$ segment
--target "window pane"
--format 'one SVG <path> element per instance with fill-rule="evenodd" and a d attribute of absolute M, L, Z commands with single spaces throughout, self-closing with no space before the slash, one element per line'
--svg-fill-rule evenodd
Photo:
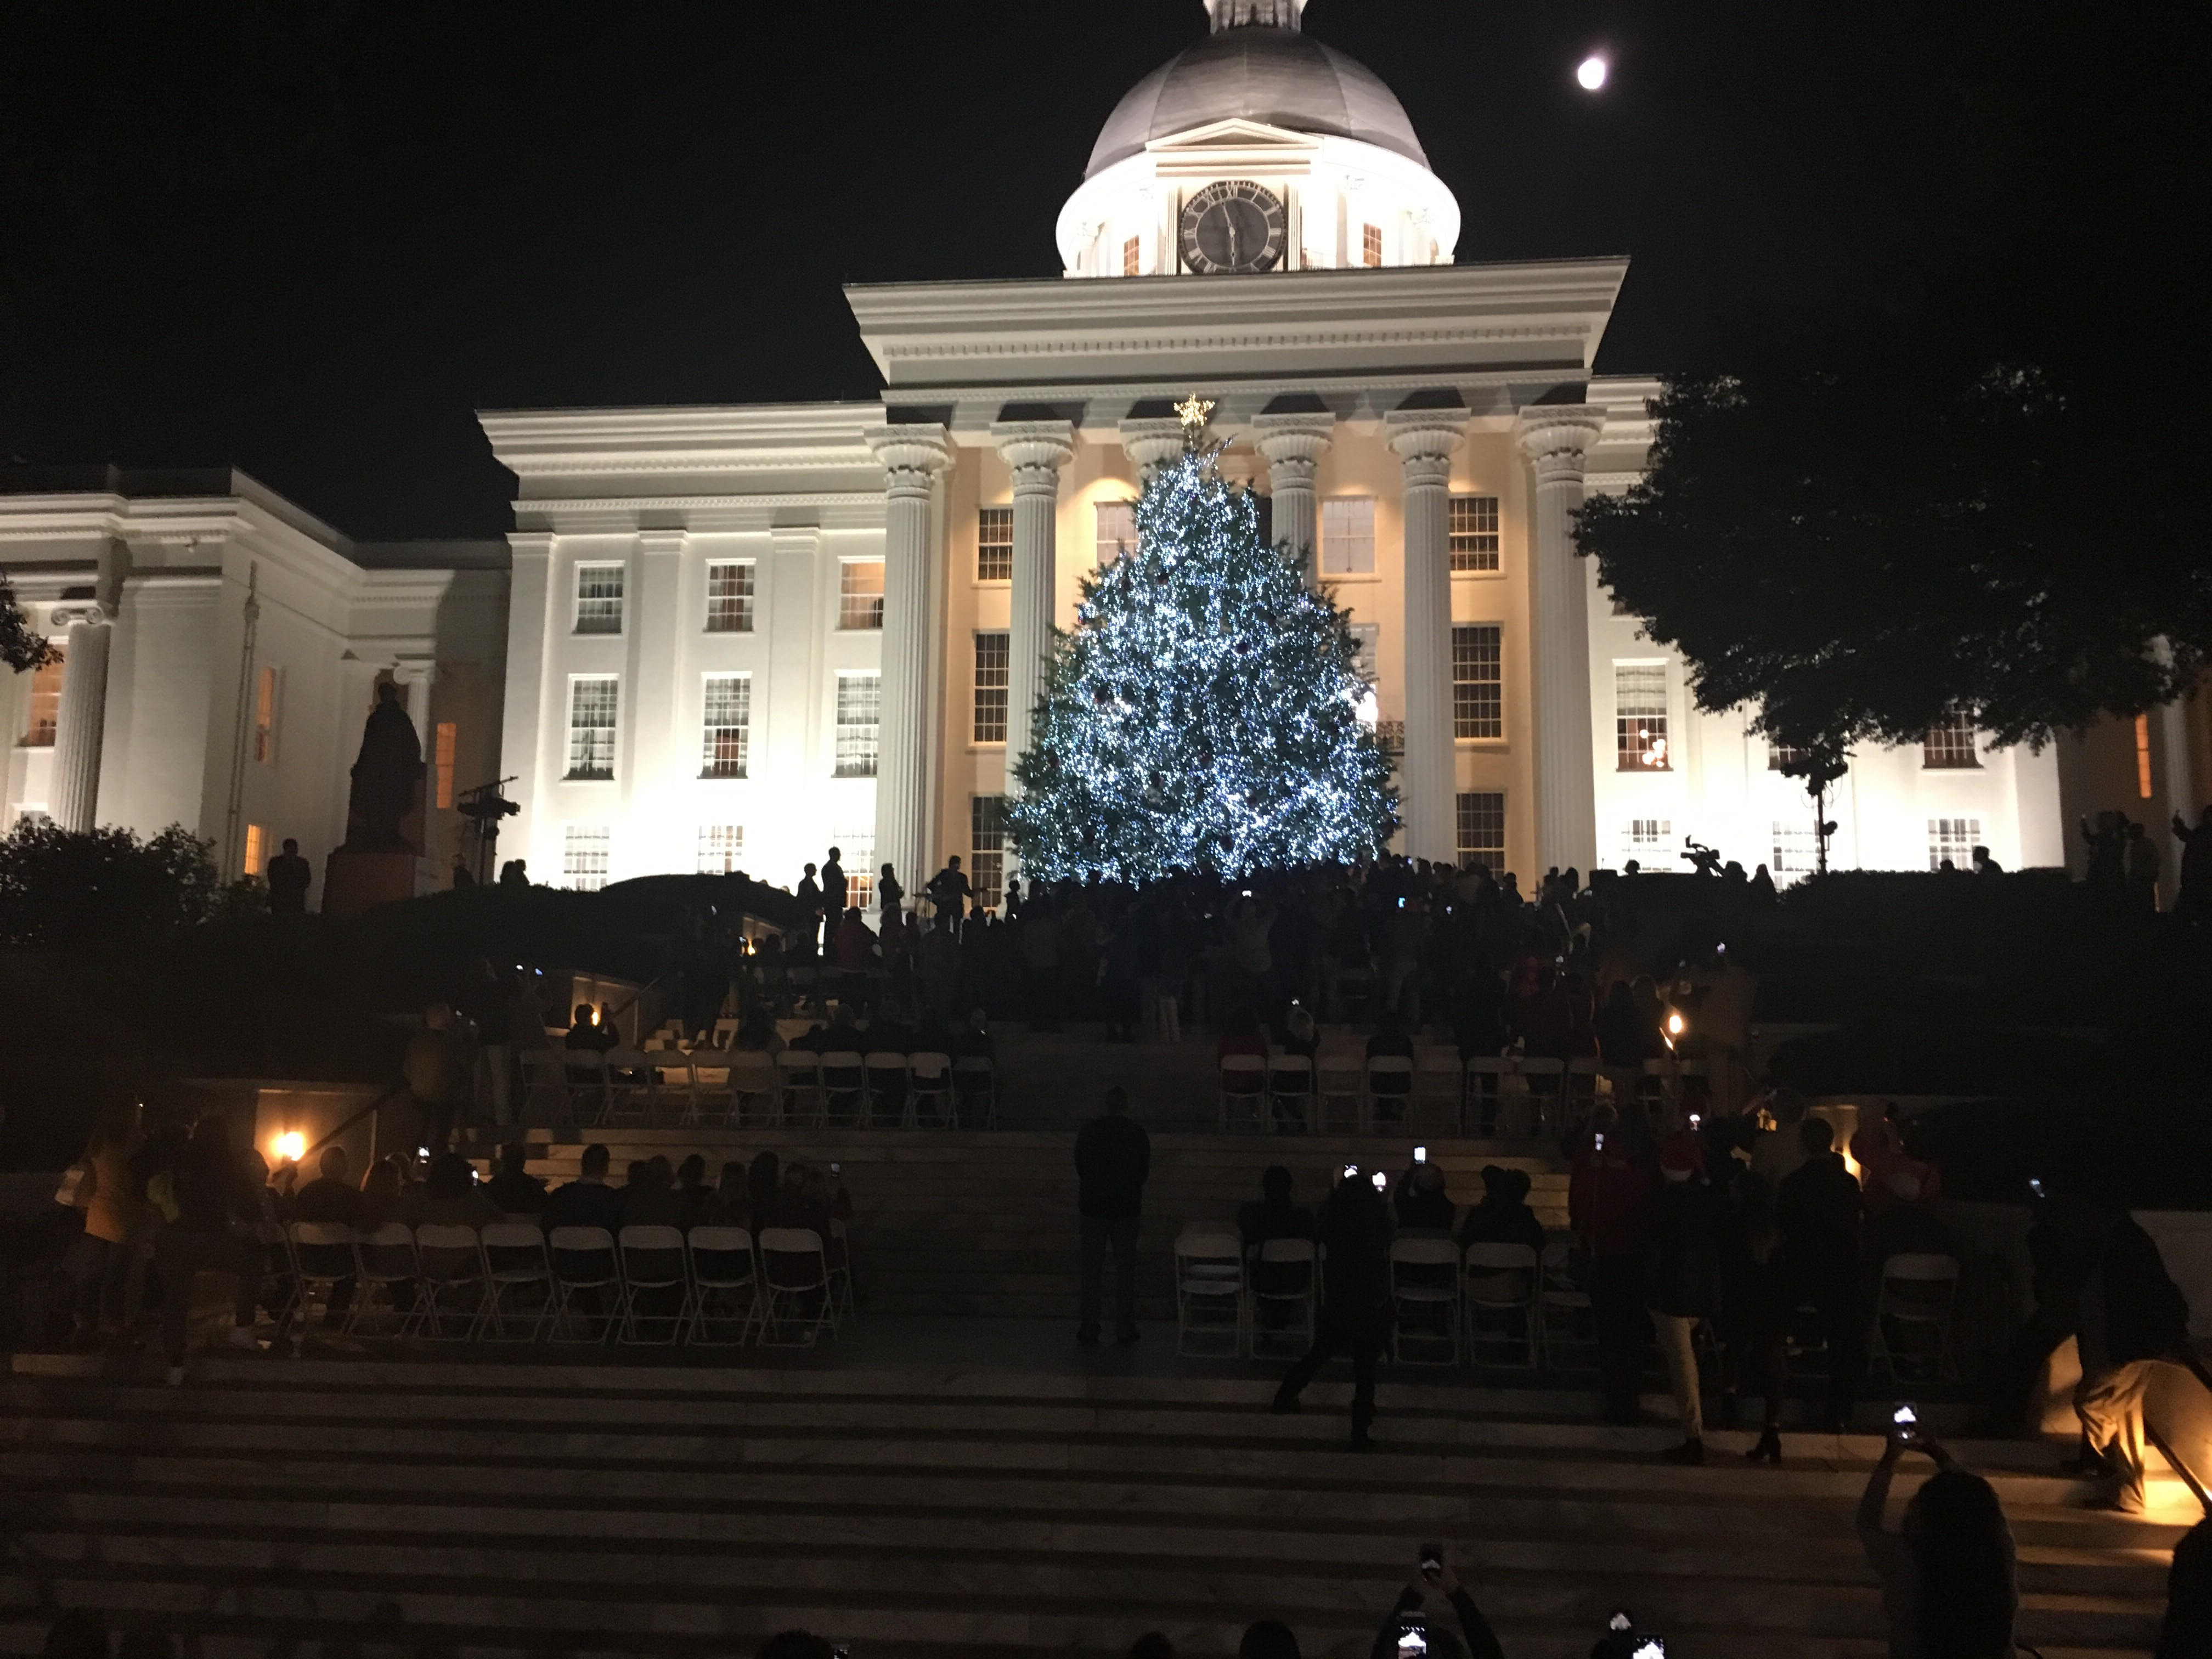
<path fill-rule="evenodd" d="M 1003 902 L 1005 872 L 1005 797 L 1001 795 L 972 796 L 969 879 L 975 903 L 980 908 L 997 908 Z"/>
<path fill-rule="evenodd" d="M 873 777 L 877 775 L 881 700 L 881 680 L 878 673 L 840 674 L 837 684 L 835 776 L 844 777 Z"/>
<path fill-rule="evenodd" d="M 1633 859 L 1641 866 L 1649 866 L 1655 859 L 1668 864 L 1673 839 L 1670 821 L 1653 818 L 1631 819 L 1623 830 L 1620 860 L 1623 866 Z"/>
<path fill-rule="evenodd" d="M 564 884 L 575 890 L 595 891 L 605 887 L 610 870 L 611 829 L 606 824 L 568 824 L 564 830 L 562 874 Z"/>
<path fill-rule="evenodd" d="M 1954 714 L 1930 730 L 1923 745 L 1923 766 L 1929 769 L 1954 769 L 1978 768 L 1981 764 L 1977 752 L 1976 732 L 1971 717 L 1964 714 Z"/>
<path fill-rule="evenodd" d="M 841 629 L 880 629 L 883 626 L 884 582 L 884 564 L 880 559 L 845 561 L 841 567 Z"/>
<path fill-rule="evenodd" d="M 1328 500 L 1322 503 L 1322 568 L 1324 574 L 1359 574 L 1375 572 L 1375 501 L 1371 497 Z"/>
<path fill-rule="evenodd" d="M 1370 224 L 1363 226 L 1363 263 L 1369 267 L 1379 267 L 1382 263 L 1382 234 L 1380 227 Z"/>
<path fill-rule="evenodd" d="M 1454 723 L 1455 738 L 1498 738 L 1503 736 L 1502 710 L 1501 627 L 1495 625 L 1456 626 L 1452 629 Z"/>
<path fill-rule="evenodd" d="M 576 570 L 576 634 L 618 634 L 622 631 L 625 568 L 617 565 L 580 565 Z"/>
<path fill-rule="evenodd" d="M 1096 555 L 1097 563 L 1102 566 L 1136 550 L 1139 542 L 1134 503 L 1126 501 L 1098 502 L 1096 510 Z"/>
<path fill-rule="evenodd" d="M 1672 769 L 1668 726 L 1666 667 L 1662 663 L 1619 663 L 1615 664 L 1616 695 L 1617 769 L 1621 771 L 1664 770 Z"/>
<path fill-rule="evenodd" d="M 979 744 L 1004 744 L 1007 739 L 1010 672 L 1010 635 L 1004 632 L 979 632 L 975 637 L 975 682 L 973 741 Z"/>
<path fill-rule="evenodd" d="M 703 739 L 702 776 L 710 778 L 745 778 L 749 772 L 750 675 L 709 675 L 705 678 L 702 720 Z"/>
<path fill-rule="evenodd" d="M 1450 568 L 1455 572 L 1495 572 L 1500 568 L 1499 550 L 1498 506 L 1497 498 L 1486 496 L 1460 496 L 1450 499 L 1449 537 Z"/>
<path fill-rule="evenodd" d="M 1779 771 L 1787 766 L 1802 762 L 1808 751 L 1790 746 L 1770 743 L 1768 746 L 1768 770 Z"/>
<path fill-rule="evenodd" d="M 273 761 L 276 700 L 276 670 L 272 666 L 263 666 L 257 675 L 253 753 L 256 762 L 265 763 Z"/>
<path fill-rule="evenodd" d="M 978 556 L 976 578 L 979 581 L 1010 581 L 1012 574 L 1013 545 L 1013 510 L 1009 507 L 981 508 L 978 519 Z"/>
<path fill-rule="evenodd" d="M 830 843 L 841 848 L 841 862 L 847 873 L 847 905 L 866 912 L 874 908 L 877 871 L 874 855 L 874 831 L 872 824 L 838 830 Z"/>
<path fill-rule="evenodd" d="M 243 874 L 250 877 L 262 874 L 267 853 L 267 836 L 264 826 L 250 823 L 246 825 L 243 859 Z"/>
<path fill-rule="evenodd" d="M 1972 848 L 1983 842 L 1979 818 L 1961 817 L 1929 819 L 1929 868 L 1936 872 L 1947 861 L 1957 871 L 1970 868 Z"/>
<path fill-rule="evenodd" d="M 1462 865 L 1479 861 L 1495 872 L 1503 869 L 1505 854 L 1505 797 L 1503 793 L 1474 792 L 1457 794 L 1457 850 Z"/>
<path fill-rule="evenodd" d="M 702 874 L 728 874 L 739 872 L 744 849 L 744 827 L 733 824 L 702 824 L 698 827 L 696 871 Z"/>
<path fill-rule="evenodd" d="M 1817 839 L 1808 815 L 1805 817 L 1771 821 L 1771 854 L 1770 873 L 1778 884 L 1786 884 L 1814 872 L 1817 866 Z"/>
<path fill-rule="evenodd" d="M 612 676 L 579 677 L 571 682 L 570 738 L 568 777 L 581 779 L 606 779 L 613 777 L 615 738 L 618 696 L 617 678 Z"/>
<path fill-rule="evenodd" d="M 436 805 L 441 811 L 453 809 L 455 800 L 455 778 L 458 730 L 456 722 L 443 722 L 435 726 L 434 745 L 435 795 Z"/>
<path fill-rule="evenodd" d="M 754 565 L 749 562 L 718 562 L 708 564 L 706 630 L 710 633 L 749 632 L 753 631 Z"/>
<path fill-rule="evenodd" d="M 54 745 L 64 671 L 62 647 L 55 647 L 53 658 L 33 671 L 26 725 L 21 747 L 47 747 Z"/>
<path fill-rule="evenodd" d="M 1122 249 L 1122 272 L 1125 276 L 1134 276 L 1140 274 L 1141 255 L 1141 242 L 1139 237 L 1130 237 L 1125 240 Z"/>

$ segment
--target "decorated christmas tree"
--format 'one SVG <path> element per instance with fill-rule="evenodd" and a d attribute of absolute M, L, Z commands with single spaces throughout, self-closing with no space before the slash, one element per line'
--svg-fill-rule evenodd
<path fill-rule="evenodd" d="M 1183 456 L 1154 472 L 1137 507 L 1138 543 L 1085 581 L 1075 630 L 1057 637 L 1030 750 L 1014 767 L 1021 793 L 1008 805 L 1008 829 L 1026 869 L 1036 875 L 1146 880 L 1178 868 L 1226 872 L 1372 855 L 1395 829 L 1389 762 L 1360 712 L 1370 694 L 1346 611 L 1308 586 L 1297 557 L 1261 540 L 1255 497 L 1226 484 L 1195 441 Z"/>

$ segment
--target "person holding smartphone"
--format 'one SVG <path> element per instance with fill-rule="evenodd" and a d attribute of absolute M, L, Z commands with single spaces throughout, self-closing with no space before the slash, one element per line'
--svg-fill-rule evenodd
<path fill-rule="evenodd" d="M 1338 1353 L 1349 1353 L 1354 1371 L 1351 1446 L 1353 1450 L 1370 1449 L 1376 1363 L 1389 1329 L 1390 1312 L 1389 1249 L 1393 1231 L 1389 1205 L 1356 1164 L 1349 1164 L 1323 1208 L 1319 1224 L 1320 1242 L 1326 1253 L 1323 1267 L 1324 1298 L 1312 1346 L 1284 1380 L 1271 1407 L 1276 1413 L 1297 1413 L 1302 1391 L 1328 1360 Z"/>
<path fill-rule="evenodd" d="M 1378 1632 L 1370 1659 L 1456 1659 L 1464 1653 L 1468 1659 L 1503 1659 L 1503 1650 L 1496 1634 L 1454 1571 L 1447 1549 L 1437 1543 L 1422 1545 L 1415 1572 Z M 1449 1607 L 1460 1628 L 1456 1637 L 1429 1612 L 1440 1602 Z"/>
<path fill-rule="evenodd" d="M 1899 1407 L 1883 1453 L 1869 1477 L 1856 1513 L 1856 1528 L 1870 1565 L 1881 1581 L 1891 1659 L 2014 1659 L 2014 1626 L 2019 1604 L 2013 1540 L 1995 1491 L 1987 1481 L 1960 1467 L 1942 1446 L 1922 1435 L 1914 1407 Z M 1890 1531 L 1884 1522 L 1887 1502 L 1898 1462 L 1907 1450 L 1925 1453 L 1937 1468 L 1908 1503 L 1899 1531 Z"/>

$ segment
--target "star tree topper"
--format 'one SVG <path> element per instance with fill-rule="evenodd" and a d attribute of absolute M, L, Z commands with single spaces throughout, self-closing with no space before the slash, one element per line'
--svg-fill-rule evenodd
<path fill-rule="evenodd" d="M 1209 422 L 1211 414 L 1217 406 L 1215 402 L 1204 399 L 1194 393 L 1184 402 L 1175 406 L 1175 411 L 1183 428 L 1186 449 L 1194 451 L 1198 447 L 1201 435 Z"/>

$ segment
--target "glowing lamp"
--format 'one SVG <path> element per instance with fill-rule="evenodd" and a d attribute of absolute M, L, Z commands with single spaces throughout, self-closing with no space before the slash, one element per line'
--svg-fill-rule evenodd
<path fill-rule="evenodd" d="M 1686 1024 L 1680 1012 L 1671 1012 L 1667 1018 L 1667 1030 L 1670 1036 L 1679 1036 L 1683 1034 Z"/>
<path fill-rule="evenodd" d="M 307 1145 L 304 1134 L 295 1131 L 282 1133 L 275 1138 L 274 1149 L 280 1163 L 297 1163 L 304 1155 Z"/>
<path fill-rule="evenodd" d="M 1587 91 L 1596 92 L 1606 85 L 1609 73 L 1609 64 L 1603 56 L 1593 54 L 1582 61 L 1576 70 L 1576 78 L 1579 85 Z"/>

